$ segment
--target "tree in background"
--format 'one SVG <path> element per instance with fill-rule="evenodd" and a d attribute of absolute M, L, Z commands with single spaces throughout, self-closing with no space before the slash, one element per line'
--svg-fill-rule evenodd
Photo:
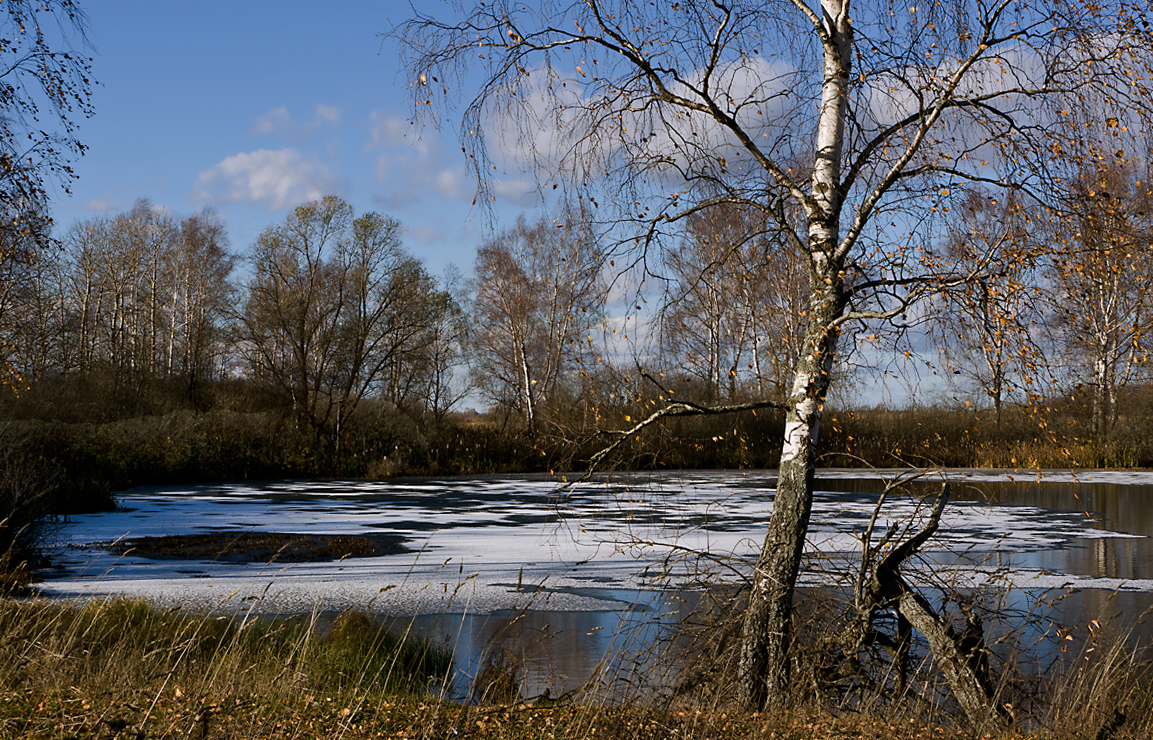
<path fill-rule="evenodd" d="M 40 255 L 38 259 L 25 263 L 10 263 L 20 274 L 4 284 L 10 287 L 2 294 L 12 304 L 0 326 L 19 333 L 8 361 L 29 382 L 52 375 L 65 376 L 76 373 L 108 380 L 109 394 L 131 406 L 143 384 L 152 379 L 181 378 L 186 382 L 190 397 L 197 395 L 202 379 L 220 376 L 225 362 L 224 331 L 231 288 L 227 282 L 235 260 L 228 252 L 223 223 L 208 209 L 180 222 L 141 200 L 130 211 L 110 217 L 99 217 L 75 223 L 64 237 L 61 250 Z"/>
<path fill-rule="evenodd" d="M 223 220 L 212 210 L 206 209 L 180 221 L 174 245 L 168 257 L 168 267 L 171 294 L 164 359 L 167 374 L 183 378 L 187 385 L 188 397 L 200 406 L 206 381 L 223 377 L 228 355 L 226 319 L 235 293 L 229 280 L 235 265 L 235 257 L 227 251 L 228 241 Z"/>
<path fill-rule="evenodd" d="M 1036 383 L 1046 364 L 1035 329 L 1040 316 L 1040 297 L 1043 292 L 1039 267 L 1043 253 L 1034 240 L 1042 238 L 1043 225 L 1022 206 L 1022 197 L 1017 193 L 977 189 L 967 192 L 962 202 L 953 208 L 954 218 L 950 221 L 944 247 L 948 259 L 967 272 L 977 265 L 988 264 L 983 275 L 941 293 L 931 309 L 936 343 L 951 374 L 964 379 L 993 405 L 996 425 L 1000 429 L 1004 402 L 1023 393 L 1037 393 Z"/>
<path fill-rule="evenodd" d="M 539 414 L 570 379 L 570 374 L 590 353 L 591 330 L 602 320 L 606 291 L 601 276 L 603 257 L 596 239 L 579 218 L 568 214 L 553 221 L 544 215 L 533 224 L 520 217 L 516 226 L 492 237 L 479 247 L 476 260 L 472 307 L 473 332 L 470 342 L 476 388 L 495 404 L 522 414 L 529 436 L 537 434 Z"/>
<path fill-rule="evenodd" d="M 444 422 L 446 414 L 471 392 L 472 386 L 460 372 L 467 363 L 467 347 L 471 329 L 470 317 L 466 314 L 460 294 L 462 287 L 455 269 L 450 268 L 443 281 L 443 288 L 432 287 L 426 297 L 424 337 L 418 344 L 424 349 L 413 354 L 410 373 L 420 400 L 419 411 L 422 423 L 438 425 Z"/>
<path fill-rule="evenodd" d="M 263 231 L 253 248 L 252 276 L 246 288 L 246 300 L 239 318 L 241 349 L 253 377 L 270 382 L 288 396 L 299 425 L 311 428 L 320 439 L 333 412 L 329 381 L 333 373 L 339 318 L 345 301 L 339 265 L 328 265 L 338 241 L 346 238 L 354 216 L 351 206 L 336 197 L 330 197 L 298 207 L 279 224 Z"/>
<path fill-rule="evenodd" d="M 332 195 L 322 199 L 297 207 L 283 222 L 262 232 L 254 248 L 252 277 L 246 287 L 247 299 L 239 318 L 241 349 L 255 377 L 267 380 L 287 396 L 300 425 L 313 433 L 319 444 L 330 438 L 339 452 L 346 423 L 366 396 L 375 392 L 399 404 L 408 397 L 410 372 L 400 369 L 426 349 L 430 339 L 426 331 L 432 282 L 422 266 L 402 249 L 400 223 L 372 212 L 358 218 L 349 204 Z"/>
<path fill-rule="evenodd" d="M 1148 360 L 1153 322 L 1153 190 L 1148 171 L 1132 161 L 1107 161 L 1083 169 L 1071 189 L 1066 216 L 1054 221 L 1056 245 L 1049 272 L 1056 289 L 1054 310 L 1059 345 L 1077 377 L 1092 387 L 1091 432 L 1095 438 L 1106 437 L 1118 418 L 1116 390 L 1138 377 Z"/>
<path fill-rule="evenodd" d="M 61 357 L 75 357 L 77 369 L 86 372 L 100 371 L 108 374 L 115 394 L 131 398 L 144 380 L 162 373 L 167 352 L 171 289 L 170 259 L 175 249 L 178 232 L 174 221 L 142 199 L 128 212 L 109 218 L 98 218 L 75 224 L 65 239 L 65 258 L 61 263 L 72 291 L 68 299 L 74 318 L 72 331 L 61 339 L 76 345 L 61 352 Z"/>
<path fill-rule="evenodd" d="M 41 314 L 22 315 L 21 308 L 31 304 L 23 298 L 41 294 L 34 282 L 43 270 L 33 262 L 52 243 L 48 188 L 53 181 L 67 189 L 74 176 L 70 163 L 85 151 L 76 136 L 78 119 L 92 115 L 90 59 L 76 47 L 85 47 L 86 16 L 73 0 L 10 0 L 0 10 L 0 383 L 18 391 L 29 382 L 21 370 L 9 363 L 20 355 L 34 355 L 38 352 L 21 344 L 28 340 L 27 322 L 40 323 Z"/>
<path fill-rule="evenodd" d="M 19 259 L 0 260 L 0 376 L 0 386 L 6 387 L 19 395 L 28 390 L 32 381 L 48 372 L 56 363 L 57 333 L 62 323 L 62 286 L 58 269 L 58 255 L 48 251 L 31 260 Z"/>
<path fill-rule="evenodd" d="M 664 253 L 665 272 L 671 279 L 662 320 L 662 362 L 671 367 L 682 368 L 705 384 L 704 402 L 736 401 L 747 397 L 785 398 L 787 382 L 799 358 L 804 326 L 807 272 L 799 255 L 786 244 L 774 244 L 775 228 L 758 211 L 734 205 L 723 205 L 693 214 L 686 220 L 686 233 L 676 248 Z"/>
<path fill-rule="evenodd" d="M 900 325 L 922 298 L 995 271 L 996 258 L 962 270 L 926 250 L 923 235 L 974 182 L 1019 188 L 1038 198 L 1051 196 L 1053 163 L 1083 132 L 1065 124 L 1068 111 L 1093 109 L 1099 118 L 1125 116 L 1126 146 L 1142 148 L 1151 108 L 1146 83 L 1153 71 L 1153 42 L 1127 0 L 1029 2 L 958 0 L 919 6 L 878 0 L 735 0 L 700 3 L 606 0 L 517 3 L 498 1 L 464 5 L 460 20 L 443 21 L 420 13 L 395 31 L 403 45 L 416 113 L 429 115 L 464 99 L 461 138 L 485 198 L 490 192 L 495 142 L 524 157 L 543 182 L 553 180 L 613 210 L 616 221 L 636 226 L 621 246 L 647 248 L 692 214 L 732 202 L 759 210 L 777 226 L 806 264 L 808 276 L 804 346 L 790 385 L 777 491 L 763 544 L 754 566 L 741 637 L 738 699 L 753 710 L 788 701 L 793 598 L 812 506 L 817 440 L 840 337 L 853 324 Z M 954 693 L 975 726 L 1000 729 L 1007 720 L 992 697 L 954 657 Z M 940 618 L 913 597 L 900 600 L 910 620 L 943 635 Z M 616 437 L 622 441 L 668 414 L 720 412 L 673 403 Z M 459 87 L 477 86 L 476 66 L 482 67 L 476 94 L 463 96 Z M 777 405 L 767 398 L 742 407 Z M 799 228 L 787 214 L 803 213 Z"/>

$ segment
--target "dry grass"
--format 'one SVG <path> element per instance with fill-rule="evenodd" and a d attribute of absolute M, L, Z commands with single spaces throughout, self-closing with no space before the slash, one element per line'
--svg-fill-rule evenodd
<path fill-rule="evenodd" d="M 473 689 L 488 694 L 475 704 L 454 704 L 437 699 L 449 667 L 447 654 L 418 639 L 403 640 L 381 630 L 379 622 L 361 614 L 346 614 L 323 628 L 315 618 L 260 620 L 159 611 L 141 602 L 120 600 L 77 606 L 43 602 L 0 602 L 0 738 L 99 739 L 190 738 L 507 738 L 511 740 L 574 738 L 621 740 L 765 738 L 773 740 L 922 739 L 975 737 L 964 730 L 894 706 L 846 706 L 811 695 L 796 705 L 766 714 L 739 712 L 717 695 L 668 701 L 639 701 L 607 706 L 586 695 L 579 704 L 525 703 L 514 685 L 518 666 L 494 657 L 487 681 L 479 680 Z M 1016 737 L 1115 740 L 1149 737 L 1153 727 L 1153 701 L 1148 662 L 1119 634 L 1093 624 L 1084 650 L 1068 671 L 1050 678 L 1042 688 L 1050 709 L 1039 724 L 1021 727 Z"/>
<path fill-rule="evenodd" d="M 1085 626 L 1081 650 L 1063 671 L 1047 682 L 1044 688 L 1047 710 L 1043 723 L 1057 737 L 1084 737 L 1096 740 L 1121 740 L 1125 738 L 1153 738 L 1153 646 L 1136 644 L 1127 629 L 1116 625 L 1102 624 L 1094 620 Z M 1139 620 L 1151 616 L 1148 610 Z"/>
<path fill-rule="evenodd" d="M 72 605 L 41 601 L 0 603 L 0 690 L 5 698 L 0 710 L 0 737 L 40 735 L 53 738 L 63 714 L 74 717 L 73 737 L 131 727 L 147 736 L 181 736 L 188 711 L 202 719 L 226 706 L 237 710 L 250 705 L 270 708 L 320 696 L 345 708 L 396 696 L 426 696 L 450 670 L 451 656 L 444 650 L 416 637 L 403 638 L 383 629 L 379 622 L 359 613 L 344 614 L 323 628 L 316 616 L 274 620 L 189 614 L 176 610 L 160 611 L 140 601 L 114 600 Z M 56 707 L 49 715 L 40 714 L 43 707 Z"/>

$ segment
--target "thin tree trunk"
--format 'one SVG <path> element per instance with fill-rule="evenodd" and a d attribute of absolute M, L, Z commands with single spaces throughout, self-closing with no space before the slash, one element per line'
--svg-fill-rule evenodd
<path fill-rule="evenodd" d="M 1103 438 L 1106 434 L 1105 421 L 1107 390 L 1106 391 L 1107 375 L 1106 371 L 1107 363 L 1103 356 L 1098 356 L 1095 361 L 1094 370 L 1095 381 L 1092 408 L 1092 432 L 1095 439 Z M 1100 355 L 1105 354 L 1100 351 Z"/>
<path fill-rule="evenodd" d="M 810 281 L 808 326 L 792 389 L 781 456 L 778 484 L 768 531 L 754 571 L 753 585 L 742 629 L 739 676 L 739 702 L 751 709 L 782 705 L 789 695 L 788 663 L 793 595 L 812 506 L 812 485 L 820 420 L 836 349 L 839 325 L 847 306 L 839 227 L 844 194 L 840 191 L 841 167 L 852 61 L 852 32 L 848 12 L 848 0 L 821 0 L 825 29 L 823 36 L 824 74 L 810 197 L 807 203 Z"/>
<path fill-rule="evenodd" d="M 523 387 L 525 399 L 525 409 L 527 430 L 530 437 L 535 437 L 536 433 L 536 417 L 532 383 L 529 369 L 527 361 L 527 351 L 524 342 L 520 343 L 520 353 Z"/>
<path fill-rule="evenodd" d="M 744 706 L 756 709 L 783 704 L 789 690 L 788 655 L 790 644 L 792 602 L 812 506 L 812 490 L 819 425 L 837 338 L 833 322 L 843 310 L 844 298 L 840 283 L 834 279 L 824 292 L 814 294 L 819 303 L 813 312 L 805 344 L 810 350 L 801 361 L 792 392 L 793 404 L 788 412 L 776 494 L 767 534 L 754 571 L 753 586 L 742 629 L 739 676 L 740 701 Z"/>

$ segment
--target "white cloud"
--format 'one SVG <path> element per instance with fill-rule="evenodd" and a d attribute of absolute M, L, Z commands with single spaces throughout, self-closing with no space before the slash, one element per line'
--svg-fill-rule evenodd
<path fill-rule="evenodd" d="M 508 180 L 495 179 L 491 184 L 492 192 L 499 200 L 504 200 L 521 207 L 529 207 L 538 204 L 538 187 L 534 181 L 522 178 Z"/>
<path fill-rule="evenodd" d="M 341 118 L 340 110 L 335 106 L 330 106 L 318 104 L 315 110 L 315 121 L 325 123 L 332 126 L 338 125 Z"/>
<path fill-rule="evenodd" d="M 409 233 L 415 241 L 423 246 L 430 246 L 436 244 L 445 238 L 446 233 L 443 229 L 423 224 L 410 228 Z"/>
<path fill-rule="evenodd" d="M 378 148 L 398 146 L 404 144 L 421 146 L 425 155 L 429 152 L 421 137 L 416 136 L 416 127 L 412 122 L 396 116 L 375 111 L 370 114 L 370 120 L 366 150 Z"/>
<path fill-rule="evenodd" d="M 122 209 L 123 205 L 119 202 L 107 196 L 103 196 L 91 199 L 82 204 L 81 208 L 88 211 L 103 213 Z"/>
<path fill-rule="evenodd" d="M 339 185 L 339 181 L 329 168 L 314 156 L 304 157 L 296 150 L 290 148 L 278 150 L 261 150 L 233 155 L 200 174 L 191 196 L 194 201 L 215 203 L 250 202 L 264 203 L 269 210 L 279 210 L 322 197 L 335 191 Z"/>
<path fill-rule="evenodd" d="M 434 179 L 433 190 L 444 198 L 453 199 L 462 199 L 474 189 L 467 188 L 465 171 L 463 167 L 439 170 Z"/>
<path fill-rule="evenodd" d="M 252 133 L 268 135 L 273 134 L 282 134 L 295 128 L 295 124 L 286 107 L 282 106 L 257 118 L 253 125 Z"/>
<path fill-rule="evenodd" d="M 383 191 L 374 197 L 385 208 L 403 208 L 430 194 L 443 199 L 470 201 L 475 195 L 475 190 L 470 184 L 464 167 L 458 164 L 446 166 L 447 159 L 436 137 L 421 137 L 409 120 L 378 111 L 371 114 L 365 151 L 380 150 L 375 163 L 376 180 L 383 186 Z"/>
<path fill-rule="evenodd" d="M 319 104 L 315 107 L 312 119 L 301 124 L 296 121 L 285 106 L 274 109 L 258 117 L 254 122 L 250 133 L 261 135 L 275 135 L 294 141 L 301 142 L 310 138 L 326 126 L 335 127 L 339 125 L 341 118 L 341 113 L 338 107 Z"/>

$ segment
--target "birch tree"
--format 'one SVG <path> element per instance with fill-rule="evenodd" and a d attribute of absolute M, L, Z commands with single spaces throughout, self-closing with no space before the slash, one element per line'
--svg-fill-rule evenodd
<path fill-rule="evenodd" d="M 130 211 L 109 217 L 97 217 L 74 223 L 63 239 L 60 252 L 43 255 L 25 270 L 20 296 L 25 317 L 22 343 L 29 344 L 22 366 L 36 369 L 32 374 L 106 373 L 113 384 L 135 391 L 149 378 L 179 377 L 187 381 L 190 395 L 222 365 L 225 310 L 232 291 L 227 281 L 235 260 L 226 252 L 227 238 L 222 220 L 208 210 L 182 220 L 168 216 L 142 199 Z"/>
<path fill-rule="evenodd" d="M 1057 220 L 1053 236 L 1058 243 L 1049 271 L 1058 299 L 1053 310 L 1059 342 L 1076 376 L 1091 387 L 1091 434 L 1096 438 L 1106 437 L 1118 419 L 1117 390 L 1141 375 L 1153 343 L 1153 191 L 1147 175 L 1130 163 L 1114 161 L 1082 171 L 1071 189 L 1068 217 Z"/>
<path fill-rule="evenodd" d="M 1044 252 L 1035 245 L 1045 231 L 1044 219 L 1032 217 L 1012 192 L 971 190 L 957 207 L 944 246 L 949 259 L 962 266 L 988 265 L 981 277 L 959 284 L 954 290 L 943 292 L 932 311 L 937 340 L 948 370 L 972 386 L 993 406 L 996 426 L 1000 428 L 1005 400 L 1021 393 L 1039 393 L 1038 381 L 1046 363 L 1035 326 L 1041 319 L 1044 288 L 1041 265 Z"/>
<path fill-rule="evenodd" d="M 144 379 L 163 374 L 171 307 L 171 259 L 177 235 L 175 220 L 155 210 L 147 200 L 140 200 L 130 211 L 111 217 L 99 217 L 74 224 L 64 239 L 64 254 L 59 263 L 61 283 L 66 287 L 64 299 L 72 316 L 63 340 L 71 346 L 60 349 L 65 372 L 73 366 L 85 372 L 101 369 L 108 372 L 114 385 L 136 391 Z"/>
<path fill-rule="evenodd" d="M 58 185 L 66 193 L 75 175 L 71 164 L 86 151 L 77 136 L 80 120 L 92 115 L 90 57 L 86 35 L 88 18 L 75 0 L 8 0 L 0 11 L 0 384 L 19 390 L 47 362 L 45 344 L 50 314 L 36 313 L 32 306 L 45 296 L 42 279 L 53 266 L 53 257 L 44 253 L 55 243 L 49 206 L 51 186 Z M 20 310 L 12 310 L 12 301 L 18 299 Z M 45 259 L 50 264 L 36 265 L 38 259 Z"/>
<path fill-rule="evenodd" d="M 633 246 L 640 260 L 691 215 L 723 204 L 740 203 L 773 219 L 805 262 L 809 277 L 804 343 L 789 391 L 777 492 L 753 575 L 741 636 L 739 699 L 751 708 L 782 704 L 788 697 L 792 602 L 811 512 L 816 444 L 839 339 L 853 322 L 899 322 L 922 297 L 980 277 L 984 264 L 960 268 L 925 250 L 924 231 L 973 183 L 1015 188 L 1033 198 L 1044 198 L 1054 185 L 1051 164 L 1082 135 L 1063 115 L 1086 107 L 1123 120 L 1129 147 L 1146 134 L 1150 38 L 1134 6 L 1122 0 L 1079 1 L 953 0 L 928 5 L 868 0 L 715 0 L 708 2 L 597 0 L 523 2 L 465 3 L 458 18 L 438 19 L 420 13 L 392 32 L 400 40 L 417 116 L 436 123 L 462 99 L 460 138 L 479 185 L 481 203 L 494 196 L 493 173 L 515 165 L 534 170 L 542 184 L 561 184 L 637 228 L 621 248 Z M 688 411 L 675 403 L 618 437 L 624 439 L 664 415 Z M 799 228 L 787 215 L 803 213 Z"/>
<path fill-rule="evenodd" d="M 471 343 L 476 385 L 490 400 L 522 415 L 529 436 L 537 434 L 539 415 L 568 378 L 578 360 L 587 355 L 591 329 L 603 316 L 604 287 L 600 276 L 601 260 L 596 244 L 579 220 L 550 220 L 544 217 L 533 224 L 521 217 L 516 226 L 489 239 L 478 249 L 471 312 L 475 328 Z"/>
<path fill-rule="evenodd" d="M 732 205 L 700 211 L 687 219 L 686 233 L 676 246 L 663 256 L 664 272 L 671 280 L 661 321 L 662 362 L 680 367 L 705 384 L 705 400 L 734 402 L 747 396 L 785 398 L 787 385 L 797 361 L 803 336 L 807 274 L 800 256 L 787 244 L 775 243 L 775 229 L 759 212 Z"/>
<path fill-rule="evenodd" d="M 190 398 L 197 399 L 205 382 L 221 375 L 226 351 L 226 319 L 231 314 L 229 303 L 235 296 L 229 279 L 235 264 L 235 257 L 227 251 L 228 241 L 223 221 L 214 211 L 207 209 L 181 220 L 167 267 L 171 279 L 168 316 L 169 325 L 166 329 L 166 345 L 162 350 L 166 373 L 184 378 Z"/>

